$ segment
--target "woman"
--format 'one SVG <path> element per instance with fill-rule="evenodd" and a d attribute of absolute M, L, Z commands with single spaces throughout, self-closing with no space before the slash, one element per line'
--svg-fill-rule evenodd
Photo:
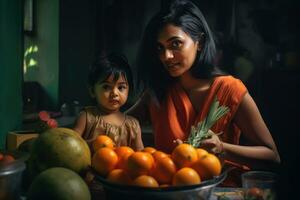
<path fill-rule="evenodd" d="M 242 82 L 234 77 L 225 74 L 213 66 L 216 51 L 215 44 L 212 34 L 200 10 L 192 3 L 188 1 L 174 1 L 167 8 L 163 9 L 152 18 L 145 31 L 138 59 L 139 77 L 147 90 L 139 101 L 129 112 L 142 121 L 141 115 L 146 113 L 150 115 L 153 129 L 156 148 L 170 153 L 176 145 L 173 141 L 185 141 L 189 135 L 191 126 L 196 124 L 205 118 L 212 102 L 216 96 L 221 105 L 228 107 L 230 111 L 211 128 L 213 132 L 222 134 L 214 134 L 212 138 L 205 140 L 202 146 L 215 153 L 225 152 L 224 158 L 226 162 L 242 168 L 258 169 L 267 163 L 280 163 L 280 158 L 276 146 L 268 129 L 265 124 L 255 103 Z M 241 171 L 236 170 L 235 174 L 228 185 L 237 185 L 240 179 L 239 175 Z M 241 132 L 248 145 L 239 145 Z"/>

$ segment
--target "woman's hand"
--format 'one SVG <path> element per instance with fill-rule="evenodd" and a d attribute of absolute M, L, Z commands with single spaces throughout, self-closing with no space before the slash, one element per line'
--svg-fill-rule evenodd
<path fill-rule="evenodd" d="M 200 147 L 205 149 L 215 154 L 220 153 L 222 153 L 224 149 L 223 148 L 223 144 L 219 138 L 218 136 L 223 133 L 217 133 L 217 134 L 210 130 L 209 131 L 209 132 L 212 136 L 213 137 L 203 140 Z M 183 141 L 179 139 L 176 139 L 172 141 L 177 145 L 179 145 L 183 143 Z"/>
<path fill-rule="evenodd" d="M 217 153 L 221 153 L 225 150 L 223 148 L 223 144 L 222 141 L 219 139 L 218 134 L 219 136 L 222 132 L 217 134 L 213 132 L 210 130 L 208 131 L 211 133 L 212 137 L 207 139 L 203 140 L 200 147 L 205 149 L 209 151 L 210 152 L 217 154 Z"/>
<path fill-rule="evenodd" d="M 175 139 L 174 141 L 173 139 L 173 143 L 176 143 L 174 144 L 179 145 L 183 143 L 183 141 L 179 139 Z"/>

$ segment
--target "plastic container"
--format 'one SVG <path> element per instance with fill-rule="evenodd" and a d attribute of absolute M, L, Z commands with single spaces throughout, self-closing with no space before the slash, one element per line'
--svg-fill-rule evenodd
<path fill-rule="evenodd" d="M 174 186 L 162 188 L 146 188 L 135 186 L 122 185 L 113 183 L 106 181 L 103 177 L 96 175 L 96 180 L 102 184 L 104 188 L 105 194 L 107 200 L 115 199 L 130 200 L 134 199 L 151 200 L 157 200 L 155 199 L 164 200 L 200 200 L 209 199 L 215 187 L 222 182 L 223 182 L 227 175 L 227 172 L 225 172 L 220 175 L 210 180 L 204 181 L 200 184 L 185 186 Z"/>
<path fill-rule="evenodd" d="M 28 154 L 24 153 L 18 152 L 0 151 L 3 154 L 7 154 L 12 155 L 15 159 L 15 160 L 9 163 L 4 164 L 0 164 L 0 200 L 19 200 L 20 198 L 21 186 L 22 177 L 22 173 L 25 169 L 26 165 L 25 166 L 25 161 L 28 157 Z"/>

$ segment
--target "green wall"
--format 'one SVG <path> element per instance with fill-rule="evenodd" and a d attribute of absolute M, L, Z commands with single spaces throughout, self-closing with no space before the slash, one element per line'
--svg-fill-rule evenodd
<path fill-rule="evenodd" d="M 20 128 L 22 120 L 22 97 L 21 93 L 22 81 L 22 56 L 23 52 L 22 43 L 22 12 L 23 12 L 21 0 L 1 0 L 0 3 L 0 149 L 3 149 L 5 147 L 6 135 L 9 131 L 14 130 Z"/>
<path fill-rule="evenodd" d="M 59 0 L 39 0 L 34 2 L 34 30 L 33 34 L 25 36 L 24 41 L 24 49 L 32 45 L 37 45 L 38 51 L 34 56 L 37 62 L 37 67 L 28 68 L 24 76 L 24 81 L 36 81 L 40 83 L 46 95 L 45 95 L 41 101 L 43 102 L 45 108 L 50 109 L 57 109 L 58 103 L 58 95 L 59 73 Z"/>

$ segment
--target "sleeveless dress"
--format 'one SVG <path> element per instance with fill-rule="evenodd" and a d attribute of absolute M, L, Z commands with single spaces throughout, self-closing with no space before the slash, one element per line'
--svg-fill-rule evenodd
<path fill-rule="evenodd" d="M 125 115 L 125 119 L 120 126 L 111 124 L 106 122 L 103 118 L 97 107 L 94 106 L 84 107 L 83 111 L 86 115 L 86 128 L 82 136 L 87 142 L 87 143 L 91 143 L 98 135 L 107 135 L 115 142 L 116 146 L 130 146 L 135 150 L 143 148 L 137 141 L 141 136 L 141 129 L 139 123 L 137 119 L 129 115 Z"/>

